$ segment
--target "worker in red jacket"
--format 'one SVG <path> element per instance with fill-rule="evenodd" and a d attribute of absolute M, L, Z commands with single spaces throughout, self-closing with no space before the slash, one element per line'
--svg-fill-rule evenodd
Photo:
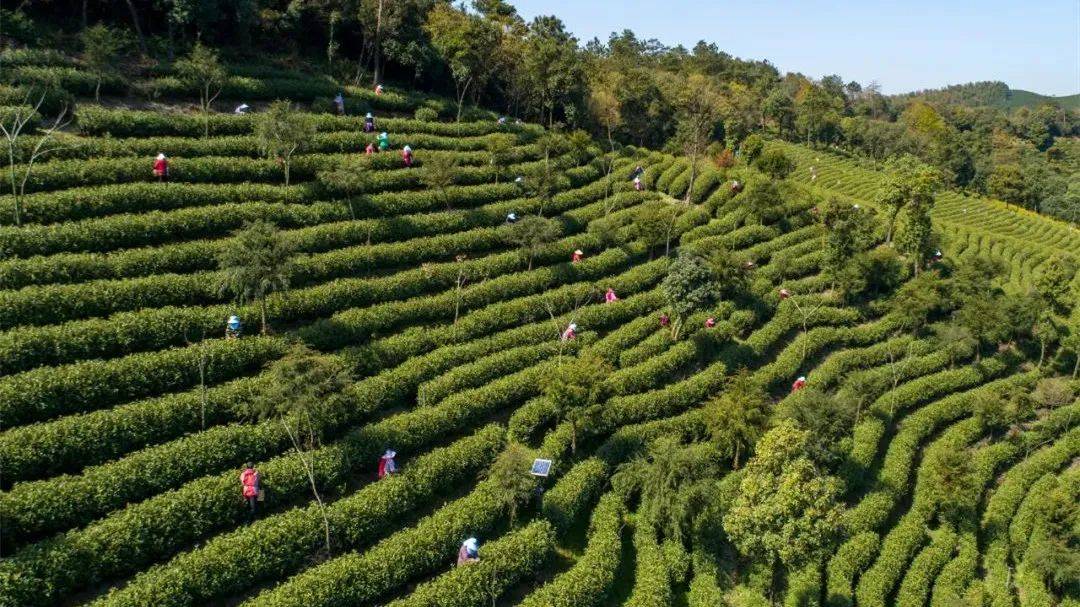
<path fill-rule="evenodd" d="M 406 145 L 402 151 L 402 155 L 404 166 L 409 169 L 413 163 L 413 154 L 412 150 L 410 146 Z"/>
<path fill-rule="evenodd" d="M 159 182 L 167 181 L 169 171 L 168 166 L 168 159 L 164 153 L 159 153 L 156 158 L 153 165 L 153 174 L 157 177 Z"/>
<path fill-rule="evenodd" d="M 582 260 L 584 255 L 582 250 L 578 249 L 573 252 L 571 262 L 576 263 Z"/>
<path fill-rule="evenodd" d="M 709 317 L 705 322 L 705 327 L 707 328 L 711 328 L 715 327 L 716 323 L 716 321 L 714 317 Z"/>
<path fill-rule="evenodd" d="M 806 380 L 805 376 L 799 376 L 792 386 L 792 394 L 800 390 L 806 386 Z"/>

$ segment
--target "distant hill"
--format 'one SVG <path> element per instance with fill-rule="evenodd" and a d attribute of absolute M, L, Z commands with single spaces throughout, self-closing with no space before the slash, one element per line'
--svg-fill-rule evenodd
<path fill-rule="evenodd" d="M 1058 97 L 1042 95 L 1037 93 L 1018 89 L 1010 89 L 1004 103 L 1004 107 L 1011 109 L 1022 107 L 1033 107 L 1047 103 L 1055 104 L 1068 109 L 1080 109 L 1080 94 L 1076 94 Z"/>
<path fill-rule="evenodd" d="M 893 96 L 893 98 L 902 101 L 921 99 L 932 102 L 942 102 L 973 106 L 988 106 L 1008 110 L 1024 107 L 1035 107 L 1047 103 L 1055 104 L 1068 109 L 1080 110 L 1080 94 L 1059 97 L 1043 95 L 1025 90 L 1013 89 L 1003 82 L 995 81 L 988 81 L 953 85 L 944 88 L 923 90 Z"/>

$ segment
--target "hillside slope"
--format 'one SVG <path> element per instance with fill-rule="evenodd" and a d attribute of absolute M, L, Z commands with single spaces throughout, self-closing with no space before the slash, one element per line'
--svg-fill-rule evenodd
<path fill-rule="evenodd" d="M 950 255 L 962 258 L 977 255 L 986 255 L 1001 260 L 1009 270 L 1010 283 L 1016 287 L 1028 287 L 1045 262 L 1056 253 L 1080 261 L 1080 234 L 1074 226 L 994 200 L 949 191 L 940 193 L 932 213 L 935 224 L 944 237 L 944 249 Z M 781 148 L 795 160 L 798 168 L 792 178 L 815 188 L 823 194 L 837 194 L 849 197 L 867 205 L 872 205 L 883 175 L 878 164 L 864 159 L 855 159 L 832 152 L 784 142 L 773 142 L 769 144 Z M 811 166 L 817 170 L 817 180 L 811 180 Z"/>

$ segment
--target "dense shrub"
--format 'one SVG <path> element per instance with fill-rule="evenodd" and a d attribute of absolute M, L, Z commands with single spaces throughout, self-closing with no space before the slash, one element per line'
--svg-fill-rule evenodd
<path fill-rule="evenodd" d="M 705 551 L 696 547 L 692 556 L 692 564 L 693 576 L 690 582 L 687 598 L 688 607 L 711 607 L 724 604 L 723 592 L 718 581 L 718 569 L 712 556 L 703 552 Z"/>
<path fill-rule="evenodd" d="M 923 522 L 913 517 L 904 517 L 898 525 L 893 527 L 882 543 L 881 555 L 872 567 L 860 578 L 856 592 L 856 603 L 861 606 L 884 606 L 890 593 L 907 568 L 909 560 L 922 545 L 926 537 L 926 530 Z"/>
<path fill-rule="evenodd" d="M 972 531 L 959 534 L 956 550 L 956 555 L 943 567 L 934 584 L 930 603 L 931 607 L 945 607 L 954 603 L 956 597 L 962 597 L 974 577 L 979 558 L 979 551 L 975 535 Z"/>
<path fill-rule="evenodd" d="M 933 583 L 941 569 L 946 565 L 952 554 L 958 538 L 954 530 L 948 527 L 943 527 L 932 533 L 931 542 L 912 562 L 903 578 L 896 596 L 897 604 L 912 605 L 924 605 L 929 596 Z"/>
<path fill-rule="evenodd" d="M 228 244 L 228 240 L 208 241 L 204 240 L 160 247 L 129 250 L 106 254 L 91 253 L 58 255 L 0 262 L 0 285 L 12 288 L 26 287 L 28 283 L 50 284 L 54 289 L 58 283 L 81 283 L 95 279 L 140 278 L 149 275 L 211 271 L 217 269 L 217 257 Z M 481 228 L 390 243 L 346 245 L 333 251 L 319 252 L 327 243 L 310 241 L 301 231 L 284 233 L 283 238 L 311 255 L 297 258 L 290 283 L 294 286 L 315 283 L 340 271 L 346 264 L 352 276 L 434 260 L 442 260 L 456 253 L 475 254 L 506 245 L 508 228 Z"/>
<path fill-rule="evenodd" d="M 984 384 L 988 380 L 1004 372 L 1008 366 L 1002 360 L 988 359 L 979 364 L 924 376 L 901 385 L 885 394 L 874 402 L 870 409 L 871 415 L 854 428 L 854 443 L 850 453 L 848 465 L 852 475 L 869 469 L 877 455 L 877 449 L 885 430 L 883 420 L 891 419 L 895 415 L 918 403 L 926 402 L 935 397 Z M 947 396 L 944 401 L 953 406 L 962 408 L 971 394 Z"/>
<path fill-rule="evenodd" d="M 149 181 L 153 179 L 151 158 L 95 158 L 87 160 L 60 160 L 37 165 L 26 182 L 26 192 L 43 192 L 75 187 Z M 476 184 L 494 181 L 496 167 L 488 166 L 488 153 L 483 151 L 466 152 L 429 150 L 416 155 L 413 168 L 402 168 L 400 155 L 388 153 L 366 157 L 363 162 L 372 168 L 369 191 L 408 189 L 421 186 L 423 159 L 444 156 L 455 158 L 462 165 L 455 170 L 455 184 Z M 169 165 L 169 180 L 173 183 L 219 183 L 238 182 L 283 183 L 283 171 L 277 161 L 271 159 L 218 156 L 204 156 L 192 158 L 172 158 Z M 347 154 L 304 154 L 294 158 L 291 167 L 291 176 L 294 184 L 314 180 L 318 172 L 332 169 L 350 160 Z M 535 148 L 520 148 L 522 152 L 521 163 L 513 165 L 509 170 L 528 171 L 537 165 Z M 0 192 L 10 193 L 10 185 L 6 185 Z M 158 183 L 163 188 L 171 186 Z"/>
<path fill-rule="evenodd" d="M 26 327 L 4 333 L 0 339 L 0 368 L 16 370 L 47 362 L 55 363 L 83 357 L 120 354 L 133 350 L 158 348 L 182 342 L 189 337 L 216 333 L 227 314 L 236 313 L 252 327 L 258 319 L 258 310 L 250 306 L 243 308 L 222 305 L 204 308 L 150 308 L 134 312 L 122 312 L 106 320 L 87 320 L 47 327 Z M 459 294 L 447 291 L 437 300 L 408 300 L 366 310 L 364 314 L 374 322 L 405 322 L 406 317 L 432 319 L 477 305 L 493 295 L 499 295 L 496 300 L 519 295 L 556 284 L 577 279 L 598 278 L 625 265 L 631 257 L 622 251 L 610 251 L 577 264 L 561 264 L 551 268 L 540 268 L 530 273 L 512 274 L 471 287 Z M 440 281 L 450 287 L 457 278 L 457 264 L 449 263 L 427 268 L 439 271 L 429 275 L 422 269 L 375 280 L 343 279 L 269 298 L 270 320 L 276 322 L 323 316 L 353 305 L 372 304 L 380 298 L 406 295 L 409 289 L 424 288 Z M 519 267 L 519 258 L 514 252 L 467 262 L 468 266 L 478 271 L 511 271 Z M 562 244 L 552 244 L 539 257 L 540 261 L 566 259 L 571 246 L 587 245 L 582 236 Z M 304 330 L 318 344 L 330 343 L 321 337 L 320 326 L 327 328 L 342 321 L 337 318 Z M 373 331 L 376 325 L 357 325 L 353 322 L 356 331 Z M 350 339 L 340 334 L 333 342 L 344 346 Z M 545 283 L 555 277 L 556 283 Z"/>
<path fill-rule="evenodd" d="M 621 352 L 660 330 L 659 314 L 640 317 L 622 326 L 601 338 L 597 343 L 592 346 L 591 352 L 611 363 L 617 362 Z"/>
<path fill-rule="evenodd" d="M 250 372 L 283 353 L 286 346 L 282 339 L 260 337 L 238 340 L 214 340 L 205 352 L 199 346 L 149 353 L 142 353 L 111 361 L 89 361 L 64 367 L 40 368 L 0 379 L 0 418 L 6 428 L 61 415 L 103 408 L 130 400 L 184 389 L 199 383 L 199 359 L 206 355 L 206 381 L 213 383 Z"/>
<path fill-rule="evenodd" d="M 1067 465 L 1080 451 L 1080 429 L 1074 428 L 1052 444 L 1041 449 L 1012 468 L 1005 474 L 996 490 L 987 502 L 980 525 L 986 541 L 982 564 L 985 569 L 985 586 L 994 607 L 1013 604 L 1013 593 L 1009 585 L 1011 571 L 1009 561 L 1010 546 L 1008 537 L 1009 523 L 1027 491 L 1036 480 L 1044 474 Z"/>
<path fill-rule="evenodd" d="M 813 561 L 789 573 L 787 589 L 784 598 L 784 607 L 801 607 L 805 605 L 819 605 L 822 586 L 822 567 L 819 562 Z"/>
<path fill-rule="evenodd" d="M 555 546 L 555 533 L 549 522 L 540 520 L 480 547 L 479 562 L 456 568 L 414 588 L 407 597 L 391 602 L 387 607 L 485 607 L 518 582 L 538 571 L 551 555 Z"/>
<path fill-rule="evenodd" d="M 632 607 L 663 607 L 671 605 L 673 595 L 669 574 L 661 548 L 656 538 L 656 529 L 646 522 L 642 516 L 638 515 L 635 521 L 634 543 L 636 558 L 633 589 L 625 604 Z"/>
<path fill-rule="evenodd" d="M 46 160 L 134 157 L 151 158 L 162 151 L 172 158 L 192 158 L 208 156 L 226 156 L 252 158 L 261 156 L 258 140 L 252 135 L 226 135 L 203 138 L 174 136 L 136 137 L 119 138 L 78 136 L 62 134 L 57 139 L 64 146 L 47 155 Z M 394 131 L 395 139 L 403 145 L 407 144 L 417 151 L 435 150 L 465 152 L 485 151 L 493 139 L 504 135 L 447 136 L 399 129 Z M 307 141 L 303 149 L 305 153 L 356 153 L 358 161 L 368 144 L 377 142 L 376 134 L 342 130 L 319 132 Z M 530 147 L 523 141 L 520 146 L 510 149 L 509 159 L 522 158 Z M 382 154 L 370 159 L 372 166 L 390 163 L 395 154 Z M 35 142 L 29 139 L 20 142 L 18 149 L 29 151 Z M 6 166 L 8 160 L 6 154 L 0 161 L 0 166 Z"/>
<path fill-rule="evenodd" d="M 266 457 L 287 444 L 287 437 L 275 423 L 256 426 L 227 426 L 192 435 L 174 443 L 165 444 L 87 472 L 81 477 L 21 485 L 9 495 L 8 507 L 13 513 L 29 508 L 29 512 L 53 510 L 49 524 L 60 529 L 109 509 L 116 500 L 137 499 L 159 488 L 169 487 L 225 466 Z M 575 298 L 557 289 L 549 294 L 498 304 L 464 316 L 458 324 L 388 337 L 366 347 L 383 366 L 402 365 L 357 383 L 348 393 L 346 415 L 340 418 L 341 425 L 357 422 L 374 411 L 406 404 L 406 399 L 426 377 L 506 347 L 555 338 L 555 332 L 546 320 L 492 335 L 500 326 L 492 320 L 527 313 L 541 313 L 546 301 L 560 306 L 559 297 Z M 602 304 L 581 308 L 574 316 L 578 322 L 597 329 L 617 325 L 656 305 L 655 293 L 629 297 L 613 305 Z M 106 427 L 101 431 L 127 430 L 140 417 L 135 403 L 133 418 L 123 408 L 116 410 L 117 419 L 110 420 L 108 411 L 99 412 Z M 70 440 L 65 434 L 54 432 L 45 435 L 52 450 L 66 449 Z M 95 488 L 103 484 L 122 487 L 124 491 L 112 492 L 104 502 Z M 115 447 L 88 442 L 84 448 L 108 450 Z M 65 504 L 62 517 L 51 503 L 59 500 Z M 79 428 L 77 417 L 73 423 L 52 422 L 66 427 Z M 460 345 L 440 345 L 472 338 L 480 338 Z M 155 472 L 166 463 L 170 470 L 166 476 Z M 51 491 L 59 480 L 64 482 L 62 491 Z M 166 397 L 161 404 L 168 405 L 171 401 Z"/>
<path fill-rule="evenodd" d="M 609 493 L 602 497 L 592 514 L 587 546 L 573 567 L 558 576 L 525 598 L 521 603 L 522 607 L 587 607 L 600 605 L 611 590 L 621 558 L 622 547 L 621 534 L 623 523 L 624 507 L 615 495 Z"/>
<path fill-rule="evenodd" d="M 436 120 L 438 117 L 438 112 L 432 108 L 424 107 L 416 109 L 414 116 L 416 120 L 428 122 Z"/>
<path fill-rule="evenodd" d="M 333 97 L 341 87 L 329 78 L 261 78 L 233 75 L 226 80 L 221 91 L 221 99 L 243 100 L 247 101 L 285 99 L 296 101 L 309 101 L 319 97 Z M 139 83 L 139 87 L 143 93 L 154 98 L 161 97 L 196 97 L 196 90 L 176 77 L 166 76 Z"/>
<path fill-rule="evenodd" d="M 73 285 L 48 285 L 27 287 L 21 290 L 0 292 L 0 306 L 11 311 L 0 323 L 2 330 L 13 326 L 51 324 L 88 317 L 104 316 L 130 310 L 171 306 L 204 306 L 227 301 L 227 297 L 219 292 L 220 273 L 213 272 L 186 275 L 168 274 L 113 281 L 98 281 Z M 470 283 L 479 281 L 481 276 L 506 274 L 520 267 L 520 257 L 517 251 L 498 253 L 461 262 L 447 262 L 426 265 L 387 276 L 367 279 L 347 278 L 361 273 L 369 263 L 368 249 L 359 247 L 337 250 L 299 259 L 289 281 L 293 290 L 279 298 L 282 302 L 269 304 L 287 315 L 291 300 L 305 301 L 308 308 L 328 291 L 352 293 L 342 302 L 347 306 L 371 305 L 378 302 L 448 288 L 455 284 L 461 271 Z M 449 238 L 412 242 L 412 255 L 440 258 L 450 257 L 461 250 L 461 241 Z M 543 263 L 563 259 L 569 246 L 592 248 L 597 246 L 584 236 L 578 236 L 571 241 L 564 240 L 545 247 L 537 256 L 536 263 Z M 503 233 L 480 233 L 480 249 L 497 248 L 506 242 L 507 234 Z M 339 278 L 338 283 L 301 289 L 297 288 Z"/>
<path fill-rule="evenodd" d="M 875 532 L 864 531 L 847 540 L 836 552 L 828 562 L 827 603 L 830 607 L 849 607 L 853 604 L 854 592 L 854 578 L 859 572 L 868 567 L 878 552 L 879 544 L 879 537 Z"/>
<path fill-rule="evenodd" d="M 77 95 L 84 96 L 93 96 L 99 80 L 96 75 L 72 67 L 53 65 L 35 65 L 25 64 L 6 69 L 4 78 L 7 83 L 26 86 L 32 86 L 53 83 L 60 88 Z M 127 92 L 128 86 L 125 80 L 117 74 L 111 74 L 104 77 L 101 82 L 101 93 L 121 95 Z"/>
<path fill-rule="evenodd" d="M 460 294 L 450 291 L 434 297 L 417 298 L 394 305 L 394 309 L 382 306 L 350 309 L 303 328 L 300 333 L 303 339 L 323 349 L 331 349 L 369 339 L 373 333 L 393 328 L 407 318 L 413 323 L 450 317 L 457 308 L 467 309 L 501 300 L 543 291 L 555 285 L 571 282 L 586 281 L 594 282 L 602 277 L 628 269 L 633 261 L 640 258 L 621 250 L 609 250 L 576 264 L 567 263 L 531 271 L 507 274 L 463 290 Z M 335 309 L 347 308 L 347 304 L 334 306 Z"/>
<path fill-rule="evenodd" d="M 89 542 L 105 542 L 93 556 L 83 555 L 85 576 L 97 575 L 108 576 L 169 555 L 179 548 L 211 531 L 236 523 L 245 516 L 243 504 L 237 502 L 234 473 L 189 482 L 177 491 L 152 498 L 57 540 L 34 545 L 34 550 L 49 555 L 47 562 L 60 564 Z M 359 466 L 374 464 L 385 445 L 393 444 L 401 453 L 414 452 L 450 433 L 463 431 L 511 403 L 535 394 L 538 379 L 548 371 L 541 365 L 506 377 L 478 389 L 458 393 L 438 406 L 425 408 L 398 415 L 352 431 L 341 440 L 315 452 L 316 480 L 324 486 L 334 486 Z M 296 456 L 288 455 L 257 465 L 265 479 L 266 488 L 276 501 L 284 501 L 307 490 L 306 477 Z M 23 515 L 18 526 L 7 522 L 4 527 L 18 533 L 46 521 L 54 525 L 60 512 L 30 516 L 31 510 L 41 507 L 41 493 L 57 488 L 41 486 L 37 496 L 23 492 Z M 172 528 L 173 532 L 150 543 L 132 541 L 134 537 L 146 533 L 150 524 L 157 528 Z M 185 521 L 167 525 L 164 521 L 179 517 Z M 94 516 L 92 512 L 80 511 L 78 517 Z M 65 508 L 72 507 L 73 501 L 61 502 Z M 12 509 L 5 503 L 4 513 Z"/>
<path fill-rule="evenodd" d="M 505 375 L 515 372 L 561 353 L 564 344 L 554 342 L 526 345 L 490 355 L 471 363 L 454 368 L 421 384 L 417 390 L 417 404 L 421 406 L 433 405 L 456 392 L 466 389 L 476 387 Z M 579 336 L 579 345 L 587 345 L 594 339 L 595 334 L 584 333 Z"/>
<path fill-rule="evenodd" d="M 53 421 L 12 428 L 0 434 L 0 466 L 4 471 L 3 483 L 8 484 L 77 470 L 109 460 L 152 444 L 163 442 L 203 428 L 228 422 L 235 418 L 234 408 L 244 401 L 259 384 L 255 378 L 241 378 L 222 385 L 212 386 L 204 391 L 198 387 L 191 391 L 169 394 L 85 414 L 65 416 Z"/>
<path fill-rule="evenodd" d="M 78 126 L 83 133 L 93 135 L 109 134 L 114 137 L 140 137 L 173 136 L 201 137 L 203 133 L 203 117 L 195 113 L 171 114 L 159 112 L 109 109 L 93 106 L 82 106 L 78 114 Z M 419 133 L 457 137 L 483 135 L 507 131 L 533 137 L 544 129 L 533 125 L 499 125 L 493 121 L 477 122 L 430 122 L 408 119 L 378 117 L 378 127 L 390 133 L 400 132 Z M 251 115 L 210 114 L 210 135 L 247 135 L 253 132 L 256 116 Z M 364 116 L 343 117 L 324 114 L 318 114 L 311 116 L 319 132 L 338 131 L 362 132 Z"/>
<path fill-rule="evenodd" d="M 574 465 L 556 484 L 553 488 L 544 494 L 542 505 L 543 515 L 562 531 L 568 529 L 582 512 L 595 500 L 606 484 L 610 471 L 609 466 L 599 459 L 591 458 Z"/>

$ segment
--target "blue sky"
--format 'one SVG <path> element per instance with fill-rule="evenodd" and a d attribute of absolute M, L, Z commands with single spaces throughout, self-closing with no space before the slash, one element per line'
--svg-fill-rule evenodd
<path fill-rule="evenodd" d="M 940 0 L 878 1 L 772 0 L 648 0 L 510 0 L 527 20 L 539 14 L 556 14 L 582 42 L 595 37 L 606 40 L 610 32 L 630 28 L 641 38 L 656 38 L 669 45 L 682 44 L 689 48 L 701 38 L 715 43 L 724 51 L 743 58 L 768 59 L 782 71 L 797 71 L 816 78 L 833 73 L 865 83 L 877 79 L 886 94 L 980 80 L 1002 80 L 1014 88 L 1055 95 L 1080 93 L 1080 0 Z"/>

